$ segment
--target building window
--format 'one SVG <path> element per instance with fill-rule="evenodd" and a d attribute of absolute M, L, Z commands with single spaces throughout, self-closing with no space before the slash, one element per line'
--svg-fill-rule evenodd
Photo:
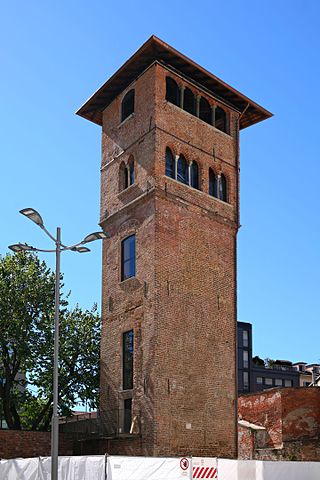
<path fill-rule="evenodd" d="M 213 196 L 217 198 L 218 198 L 218 179 L 214 171 L 210 168 L 209 171 L 209 195 Z"/>
<path fill-rule="evenodd" d="M 271 378 L 265 378 L 265 385 L 272 386 L 273 384 L 273 379 Z"/>
<path fill-rule="evenodd" d="M 131 398 L 129 399 L 125 399 L 123 403 L 124 405 L 123 428 L 123 432 L 128 434 L 130 433 L 132 421 L 132 400 Z"/>
<path fill-rule="evenodd" d="M 248 351 L 244 350 L 243 353 L 243 368 L 249 368 L 249 356 Z"/>
<path fill-rule="evenodd" d="M 170 77 L 166 77 L 166 100 L 173 104 L 177 106 L 180 106 L 180 90 L 178 84 Z"/>
<path fill-rule="evenodd" d="M 187 162 L 184 156 L 182 155 L 180 155 L 178 160 L 177 171 L 177 179 L 178 181 L 187 185 L 189 184 L 189 171 Z"/>
<path fill-rule="evenodd" d="M 243 330 L 242 333 L 243 347 L 248 347 L 249 345 L 248 332 L 247 330 Z"/>
<path fill-rule="evenodd" d="M 292 387 L 292 380 L 285 380 L 285 387 Z"/>
<path fill-rule="evenodd" d="M 134 335 L 133 330 L 123 333 L 122 345 L 123 349 L 123 390 L 133 389 L 133 367 L 134 345 Z"/>
<path fill-rule="evenodd" d="M 131 235 L 122 241 L 121 246 L 121 279 L 122 281 L 135 276 L 136 272 L 136 242 L 135 235 Z"/>
<path fill-rule="evenodd" d="M 134 89 L 132 89 L 125 95 L 122 101 L 121 108 L 121 122 L 125 120 L 128 116 L 134 113 L 134 107 L 135 93 Z"/>
<path fill-rule="evenodd" d="M 190 185 L 194 188 L 199 189 L 199 168 L 197 162 L 193 161 L 190 168 Z"/>
<path fill-rule="evenodd" d="M 211 107 L 209 102 L 203 97 L 201 97 L 200 102 L 199 114 L 199 118 L 207 123 L 212 124 L 211 117 L 212 119 L 211 112 Z"/>
<path fill-rule="evenodd" d="M 228 201 L 227 194 L 227 182 L 226 177 L 222 174 L 218 177 L 210 167 L 209 172 L 209 195 L 210 195 L 221 200 L 222 201 L 226 202 Z"/>
<path fill-rule="evenodd" d="M 127 188 L 128 188 L 128 179 L 127 168 L 124 162 L 121 162 L 119 170 L 119 190 L 121 191 Z"/>
<path fill-rule="evenodd" d="M 167 147 L 166 150 L 166 156 L 165 154 L 166 162 L 166 176 L 175 179 L 175 160 L 170 148 Z"/>
<path fill-rule="evenodd" d="M 227 184 L 226 177 L 222 174 L 220 175 L 219 184 L 219 199 L 225 202 L 227 202 Z"/>
<path fill-rule="evenodd" d="M 195 97 L 193 93 L 189 88 L 185 88 L 184 92 L 183 105 L 183 109 L 188 112 L 194 115 L 196 114 Z"/>
<path fill-rule="evenodd" d="M 243 386 L 244 390 L 248 390 L 249 388 L 249 373 L 247 372 L 243 372 Z"/>
<path fill-rule="evenodd" d="M 215 112 L 215 127 L 220 130 L 226 133 L 227 133 L 227 118 L 226 113 L 222 108 L 218 107 L 216 107 Z"/>
<path fill-rule="evenodd" d="M 282 388 L 283 383 L 282 379 L 275 379 L 275 386 L 281 386 Z"/>
<path fill-rule="evenodd" d="M 263 377 L 257 377 L 256 379 L 256 383 L 260 385 L 261 384 L 262 386 L 263 382 Z"/>
<path fill-rule="evenodd" d="M 130 156 L 128 163 L 128 182 L 130 186 L 134 184 L 135 179 L 134 164 L 134 160 L 133 156 Z"/>
<path fill-rule="evenodd" d="M 131 155 L 130 157 L 127 166 L 123 161 L 121 164 L 119 170 L 119 190 L 121 191 L 126 189 L 130 186 L 134 184 L 135 179 L 134 160 L 133 156 Z"/>

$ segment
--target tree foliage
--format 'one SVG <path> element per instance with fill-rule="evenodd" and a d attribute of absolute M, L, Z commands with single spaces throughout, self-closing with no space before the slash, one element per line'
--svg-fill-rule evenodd
<path fill-rule="evenodd" d="M 256 356 L 252 358 L 253 364 L 257 365 L 258 366 L 265 366 L 265 361 L 258 356 Z"/>
<path fill-rule="evenodd" d="M 49 429 L 52 411 L 53 341 L 54 303 L 54 273 L 34 254 L 23 252 L 12 255 L 7 255 L 0 259 L 0 408 L 9 428 L 16 429 Z M 72 309 L 68 309 L 67 298 L 60 298 L 60 305 L 59 400 L 60 413 L 64 415 L 70 414 L 72 408 L 79 402 L 85 403 L 92 408 L 96 408 L 98 400 L 99 370 L 100 320 L 95 306 L 90 310 L 83 311 L 78 305 Z M 62 276 L 60 280 L 62 286 Z"/>

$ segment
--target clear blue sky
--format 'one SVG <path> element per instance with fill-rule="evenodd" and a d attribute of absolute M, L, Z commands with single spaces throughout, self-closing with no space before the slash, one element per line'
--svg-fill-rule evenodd
<path fill-rule="evenodd" d="M 24 241 L 43 247 L 49 245 L 41 230 L 17 213 L 20 208 L 31 206 L 39 210 L 52 231 L 59 223 L 65 243 L 79 240 L 86 234 L 97 229 L 99 205 L 100 127 L 73 115 L 86 99 L 153 33 L 274 113 L 273 118 L 243 131 L 241 135 L 241 224 L 238 254 L 238 295 L 239 319 L 254 324 L 254 352 L 260 356 L 313 362 L 320 361 L 319 336 L 319 236 L 319 110 L 320 45 L 319 32 L 320 4 L 317 0 L 220 1 L 182 2 L 165 0 L 161 2 L 131 1 L 116 2 L 96 0 L 25 1 L 1 2 L 1 23 L 0 36 L 1 62 L 0 91 L 2 112 L 0 134 L 1 182 L 1 221 L 0 254 L 7 253 L 7 244 Z M 96 300 L 100 305 L 101 287 L 101 245 L 92 243 L 92 253 L 81 256 L 73 253 L 65 253 L 62 262 L 66 286 L 72 290 L 71 302 L 89 308 Z M 54 266 L 54 258 L 47 258 L 49 265 Z"/>

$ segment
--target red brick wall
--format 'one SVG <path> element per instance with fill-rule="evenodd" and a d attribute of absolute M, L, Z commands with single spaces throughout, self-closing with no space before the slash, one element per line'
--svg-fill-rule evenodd
<path fill-rule="evenodd" d="M 240 417 L 251 423 L 266 427 L 267 430 L 266 447 L 279 447 L 282 443 L 282 421 L 281 398 L 281 389 L 270 389 L 270 390 L 255 394 L 251 394 L 240 396 L 238 402 L 238 410 Z"/>
<path fill-rule="evenodd" d="M 187 455 L 235 457 L 237 449 L 236 408 L 236 247 L 238 199 L 236 113 L 230 110 L 231 136 L 223 133 L 165 101 L 165 68 L 154 64 L 134 82 L 136 103 L 134 115 L 119 126 L 121 100 L 126 90 L 104 112 L 101 185 L 101 223 L 112 237 L 104 242 L 103 253 L 101 372 L 101 409 L 116 412 L 125 397 L 133 396 L 133 414 L 140 417 L 142 438 L 130 442 L 113 444 L 119 454 Z M 200 166 L 201 192 L 165 177 L 165 150 L 168 145 L 176 156 L 182 153 L 188 161 L 196 160 Z M 132 392 L 122 392 L 121 345 L 122 333 L 133 328 L 135 335 L 134 388 Z M 133 233 L 137 234 L 137 273 L 135 278 L 120 282 L 120 240 Z M 228 178 L 229 204 L 208 196 L 208 170 L 210 166 Z M 119 193 L 119 168 L 122 161 L 126 162 L 132 153 L 136 160 L 136 184 Z"/>
<path fill-rule="evenodd" d="M 255 394 L 250 394 L 239 397 L 239 414 L 243 419 L 255 424 L 266 427 L 266 431 L 262 437 L 260 432 L 255 433 L 251 430 L 245 434 L 244 429 L 239 430 L 239 458 L 248 458 L 248 455 L 255 459 L 272 460 L 300 460 L 319 461 L 320 457 L 320 388 L 308 388 L 296 387 L 298 388 L 273 389 Z M 250 455 L 250 447 L 252 450 Z"/>
<path fill-rule="evenodd" d="M 282 433 L 283 441 L 289 441 L 296 440 L 302 437 L 307 438 L 305 437 L 313 438 L 317 436 L 320 437 L 320 388 L 303 388 L 299 388 L 283 390 L 281 395 L 282 403 Z"/>
<path fill-rule="evenodd" d="M 0 458 L 4 459 L 19 458 L 25 458 L 43 456 L 50 456 L 51 446 L 51 433 L 49 432 L 26 431 L 6 430 L 0 430 Z M 72 455 L 73 451 L 72 444 L 73 446 L 72 438 L 67 434 L 60 434 L 59 439 L 59 455 Z"/>
<path fill-rule="evenodd" d="M 238 428 L 238 457 L 243 460 L 252 460 L 254 457 L 255 444 L 254 439 L 254 432 L 249 428 L 248 428 L 240 426 Z"/>

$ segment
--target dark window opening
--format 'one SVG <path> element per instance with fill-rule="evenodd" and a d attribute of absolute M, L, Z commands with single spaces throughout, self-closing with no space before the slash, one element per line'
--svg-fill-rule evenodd
<path fill-rule="evenodd" d="M 136 244 L 135 235 L 131 235 L 122 241 L 121 246 L 121 279 L 122 281 L 135 276 L 136 272 Z"/>
<path fill-rule="evenodd" d="M 219 197 L 221 201 L 227 202 L 227 184 L 226 177 L 222 174 L 221 173 L 219 184 Z"/>
<path fill-rule="evenodd" d="M 192 91 L 188 88 L 185 88 L 184 94 L 183 105 L 183 109 L 188 112 L 194 115 L 196 114 L 195 96 L 194 95 Z"/>
<path fill-rule="evenodd" d="M 123 390 L 133 389 L 133 365 L 134 343 L 134 335 L 133 330 L 123 333 Z"/>
<path fill-rule="evenodd" d="M 135 180 L 134 164 L 134 160 L 133 157 L 130 157 L 128 164 L 129 182 L 130 185 L 133 185 Z"/>
<path fill-rule="evenodd" d="M 212 169 L 210 167 L 209 172 L 209 195 L 218 198 L 218 179 L 216 175 Z"/>
<path fill-rule="evenodd" d="M 127 170 L 126 166 L 124 162 L 122 162 L 119 169 L 119 190 L 121 191 L 127 188 L 128 186 L 128 179 Z"/>
<path fill-rule="evenodd" d="M 134 89 L 132 89 L 126 94 L 122 101 L 121 110 L 121 121 L 123 121 L 130 115 L 134 112 L 134 105 L 135 93 Z"/>
<path fill-rule="evenodd" d="M 167 176 L 174 179 L 175 177 L 175 161 L 172 153 L 170 149 L 170 148 L 167 147 L 166 150 L 166 174 L 165 172 L 166 176 Z"/>
<path fill-rule="evenodd" d="M 211 107 L 209 103 L 205 98 L 201 97 L 200 101 L 199 118 L 207 123 L 211 124 Z"/>
<path fill-rule="evenodd" d="M 178 160 L 177 171 L 177 180 L 187 185 L 189 184 L 189 171 L 187 162 L 184 156 L 182 155 L 180 155 Z"/>
<path fill-rule="evenodd" d="M 227 133 L 227 118 L 226 113 L 222 108 L 218 107 L 216 107 L 215 114 L 215 127 L 220 130 L 226 133 Z"/>
<path fill-rule="evenodd" d="M 194 160 L 191 165 L 190 172 L 190 183 L 193 188 L 199 189 L 199 169 L 198 165 Z"/>
<path fill-rule="evenodd" d="M 166 100 L 178 106 L 180 106 L 180 92 L 179 87 L 175 81 L 170 77 L 166 77 Z"/>
<path fill-rule="evenodd" d="M 123 421 L 124 419 L 123 425 L 123 429 L 124 433 L 130 433 L 132 421 L 132 399 L 125 399 L 124 402 L 124 416 Z"/>

